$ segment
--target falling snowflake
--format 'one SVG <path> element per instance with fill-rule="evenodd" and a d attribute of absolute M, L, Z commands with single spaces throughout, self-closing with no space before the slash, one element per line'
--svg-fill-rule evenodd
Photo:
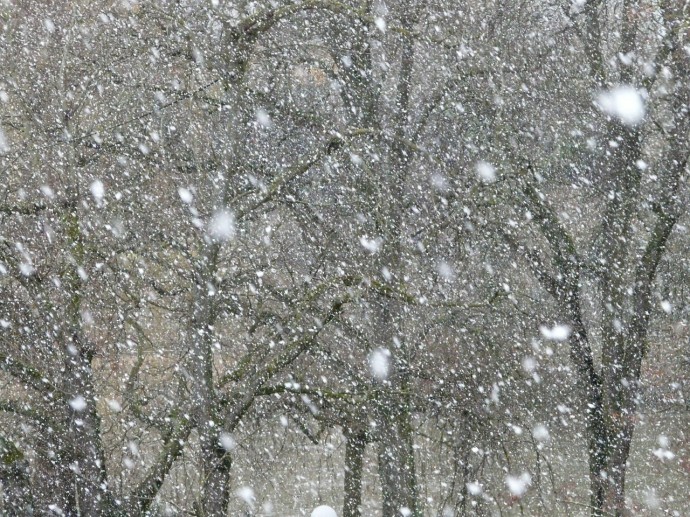
<path fill-rule="evenodd" d="M 219 442 L 223 449 L 227 451 L 231 451 L 236 447 L 236 443 L 232 435 L 226 432 L 222 432 L 219 437 Z"/>
<path fill-rule="evenodd" d="M 605 113 L 620 120 L 624 124 L 630 126 L 634 126 L 642 122 L 645 116 L 645 107 L 643 99 L 639 91 L 632 86 L 622 85 L 608 91 L 600 93 L 597 98 L 597 103 L 601 110 Z"/>
<path fill-rule="evenodd" d="M 326 505 L 322 505 L 317 507 L 311 512 L 310 517 L 337 517 L 337 512 L 331 507 Z"/>
<path fill-rule="evenodd" d="M 376 238 L 370 239 L 363 235 L 360 239 L 360 243 L 365 249 L 371 253 L 376 253 L 379 249 L 383 241 L 380 237 Z"/>
<path fill-rule="evenodd" d="M 233 239 L 235 235 L 235 221 L 233 213 L 226 209 L 215 212 L 208 226 L 208 234 L 212 240 L 219 242 L 224 242 Z"/>
<path fill-rule="evenodd" d="M 387 378 L 389 374 L 390 364 L 390 351 L 383 348 L 378 348 L 371 352 L 369 356 L 369 364 L 371 375 L 378 380 L 383 380 Z"/>
<path fill-rule="evenodd" d="M 518 476 L 507 475 L 505 479 L 506 485 L 512 496 L 519 498 L 523 496 L 526 492 L 528 488 L 531 483 L 531 476 L 526 472 Z"/>
<path fill-rule="evenodd" d="M 543 337 L 548 340 L 557 341 L 564 341 L 568 339 L 571 333 L 571 329 L 568 325 L 560 324 L 556 324 L 551 328 L 544 326 L 540 326 L 539 329 Z"/>
<path fill-rule="evenodd" d="M 189 189 L 182 187 L 181 186 L 178 190 L 178 194 L 183 203 L 187 204 L 188 205 L 192 203 L 193 201 L 193 193 Z"/>
<path fill-rule="evenodd" d="M 117 413 L 122 411 L 122 407 L 120 403 L 116 400 L 112 399 L 107 400 L 107 404 L 110 410 Z"/>
<path fill-rule="evenodd" d="M 90 191 L 95 201 L 100 205 L 105 195 L 105 188 L 103 183 L 98 178 L 91 183 L 90 187 Z"/>
<path fill-rule="evenodd" d="M 271 118 L 266 110 L 261 108 L 256 111 L 256 121 L 261 127 L 268 128 L 272 127 L 272 122 Z"/>
<path fill-rule="evenodd" d="M 480 161 L 475 165 L 475 169 L 478 176 L 484 183 L 491 183 L 496 181 L 496 171 L 495 167 L 491 164 L 485 161 Z"/>
<path fill-rule="evenodd" d="M 467 491 L 469 494 L 474 496 L 481 495 L 483 491 L 482 486 L 477 482 L 471 482 L 466 484 Z"/>
<path fill-rule="evenodd" d="M 550 438 L 550 434 L 546 426 L 541 424 L 533 427 L 532 435 L 534 439 L 540 442 L 547 442 Z"/>
<path fill-rule="evenodd" d="M 78 412 L 84 411 L 86 409 L 87 405 L 86 401 L 83 396 L 77 395 L 69 401 L 69 404 L 72 409 Z"/>
<path fill-rule="evenodd" d="M 246 504 L 251 507 L 253 507 L 256 499 L 254 491 L 251 487 L 247 486 L 243 486 L 236 491 L 236 496 L 240 499 Z"/>
<path fill-rule="evenodd" d="M 6 136 L 2 129 L 0 127 L 0 155 L 6 154 L 10 149 Z"/>

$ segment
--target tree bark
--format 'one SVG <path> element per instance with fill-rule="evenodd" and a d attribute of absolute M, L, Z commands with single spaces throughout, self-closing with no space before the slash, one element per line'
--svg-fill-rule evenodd
<path fill-rule="evenodd" d="M 31 493 L 29 465 L 21 451 L 10 441 L 0 435 L 0 483 L 2 487 L 2 496 L 0 500 L 0 512 L 4 515 L 12 516 L 17 515 L 33 515 L 33 507 Z"/>
<path fill-rule="evenodd" d="M 345 460 L 344 496 L 343 511 L 343 517 L 361 517 L 361 497 L 362 485 L 363 459 L 366 447 L 366 433 L 363 431 L 345 431 L 345 437 L 346 441 Z"/>
<path fill-rule="evenodd" d="M 417 495 L 415 465 L 412 433 L 409 409 L 404 402 L 383 398 L 382 402 L 391 402 L 387 407 L 381 407 L 381 414 L 377 423 L 379 426 L 378 457 L 379 475 L 382 492 L 382 517 L 400 517 L 405 508 L 414 516 L 420 515 L 417 506 Z"/>

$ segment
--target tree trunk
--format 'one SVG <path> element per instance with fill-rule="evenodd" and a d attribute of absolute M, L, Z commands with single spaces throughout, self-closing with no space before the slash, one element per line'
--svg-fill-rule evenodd
<path fill-rule="evenodd" d="M 343 517 L 361 517 L 361 502 L 363 459 L 366 447 L 366 433 L 363 431 L 345 431 L 345 437 L 346 441 L 345 462 L 344 497 L 343 510 Z"/>
<path fill-rule="evenodd" d="M 91 379 L 91 367 L 89 353 L 84 351 L 84 347 L 75 336 L 68 345 L 71 351 L 66 354 L 65 369 L 66 374 L 65 391 L 67 396 L 65 402 L 68 408 L 65 423 L 67 439 L 63 446 L 60 469 L 64 470 L 67 484 L 72 492 L 68 498 L 68 506 L 73 507 L 66 513 L 77 515 L 107 515 L 110 509 L 105 468 L 105 457 L 101 442 L 100 429 L 100 419 L 96 407 L 95 391 Z"/>
<path fill-rule="evenodd" d="M 216 443 L 209 443 L 206 440 L 201 447 L 201 451 L 206 468 L 202 472 L 203 475 L 202 496 L 197 512 L 201 516 L 207 516 L 209 517 L 226 515 L 229 501 L 229 481 L 231 465 L 232 461 L 230 456 L 220 444 Z"/>
<path fill-rule="evenodd" d="M 65 286 L 70 296 L 66 316 L 66 325 L 62 332 L 60 341 L 64 349 L 63 386 L 65 414 L 64 419 L 65 435 L 60 446 L 58 467 L 66 490 L 65 501 L 68 515 L 91 515 L 96 516 L 112 514 L 112 500 L 108 491 L 105 456 L 101 439 L 101 421 L 96 406 L 97 397 L 93 380 L 92 361 L 96 351 L 94 345 L 87 340 L 81 327 L 82 281 L 76 271 L 70 271 Z M 72 257 L 78 265 L 85 264 L 86 253 L 77 210 L 76 197 L 71 203 L 65 220 L 70 241 Z"/>
<path fill-rule="evenodd" d="M 31 494 L 30 475 L 28 462 L 24 458 L 23 454 L 14 444 L 0 436 L 0 484 L 2 488 L 2 496 L 0 500 L 0 513 L 7 516 L 22 515 L 33 515 L 33 507 Z"/>
<path fill-rule="evenodd" d="M 394 378 L 392 385 L 379 397 L 378 440 L 378 461 L 379 475 L 382 491 L 382 517 L 399 517 L 403 515 L 409 515 L 416 516 L 421 515 L 417 506 L 417 495 L 415 463 L 409 399 L 406 383 Z M 400 372 L 402 377 L 409 375 L 404 372 Z M 403 513 L 406 509 L 409 513 Z"/>
<path fill-rule="evenodd" d="M 620 517 L 627 515 L 625 504 L 625 482 L 627 463 L 630 451 L 630 446 L 634 430 L 634 424 L 630 417 L 613 422 L 611 416 L 607 417 L 599 417 L 596 425 L 589 430 L 590 438 L 589 454 L 590 486 L 592 513 L 593 517 L 600 517 L 606 515 L 613 515 Z M 608 426 L 604 420 L 609 420 Z"/>
<path fill-rule="evenodd" d="M 228 487 L 231 460 L 219 442 L 219 431 L 222 424 L 222 418 L 218 413 L 214 381 L 212 344 L 213 338 L 212 328 L 215 323 L 216 311 L 213 300 L 208 294 L 208 286 L 212 281 L 217 265 L 221 245 L 217 242 L 209 245 L 204 254 L 199 266 L 199 279 L 195 287 L 194 298 L 193 317 L 188 332 L 189 366 L 193 413 L 198 432 L 201 452 L 200 465 L 202 488 L 196 510 L 200 516 L 226 515 L 229 498 Z"/>

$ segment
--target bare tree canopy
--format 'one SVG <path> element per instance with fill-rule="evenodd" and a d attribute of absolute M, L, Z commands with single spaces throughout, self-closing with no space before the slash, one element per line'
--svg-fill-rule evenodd
<path fill-rule="evenodd" d="M 690 4 L 684 0 L 578 0 L 457 2 L 450 0 L 113 0 L 108 2 L 0 0 L 0 514 L 11 515 L 369 516 L 558 515 L 690 515 L 690 261 L 688 164 L 690 135 Z"/>

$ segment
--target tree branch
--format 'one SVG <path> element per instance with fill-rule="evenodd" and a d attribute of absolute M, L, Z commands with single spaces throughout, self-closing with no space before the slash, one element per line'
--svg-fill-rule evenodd
<path fill-rule="evenodd" d="M 182 418 L 170 436 L 154 464 L 150 468 L 144 479 L 132 492 L 129 496 L 129 509 L 132 514 L 144 515 L 150 507 L 159 491 L 166 477 L 175 461 L 182 453 L 187 439 L 193 427 L 191 420 Z"/>

